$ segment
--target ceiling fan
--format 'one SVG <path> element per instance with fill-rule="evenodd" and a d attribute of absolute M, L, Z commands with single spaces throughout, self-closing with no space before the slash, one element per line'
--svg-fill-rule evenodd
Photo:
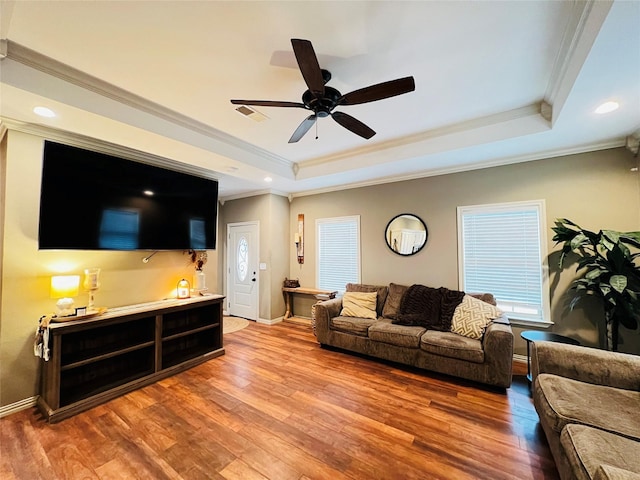
<path fill-rule="evenodd" d="M 316 122 L 317 118 L 322 118 L 330 116 L 340 125 L 363 138 L 368 139 L 375 135 L 375 131 L 357 119 L 345 113 L 333 110 L 338 106 L 353 105 L 367 103 L 415 91 L 415 82 L 412 76 L 389 81 L 362 88 L 343 95 L 338 90 L 325 85 L 331 78 L 331 72 L 320 68 L 313 46 L 309 40 L 297 39 L 291 39 L 294 53 L 299 67 L 308 89 L 302 94 L 302 103 L 297 102 L 258 100 L 244 100 L 232 99 L 231 104 L 273 107 L 304 108 L 313 112 L 297 127 L 288 143 L 298 142 Z"/>

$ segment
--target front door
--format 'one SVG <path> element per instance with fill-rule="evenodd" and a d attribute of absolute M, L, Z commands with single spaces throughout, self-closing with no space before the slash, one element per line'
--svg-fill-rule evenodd
<path fill-rule="evenodd" d="M 259 226 L 258 222 L 228 223 L 227 252 L 227 310 L 230 315 L 237 316 L 252 320 L 258 320 L 259 285 L 258 274 L 258 242 Z"/>

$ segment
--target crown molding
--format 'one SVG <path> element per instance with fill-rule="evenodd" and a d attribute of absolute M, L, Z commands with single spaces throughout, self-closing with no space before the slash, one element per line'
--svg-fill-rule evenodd
<path fill-rule="evenodd" d="M 293 193 L 289 195 L 290 201 L 295 198 L 352 189 L 426 178 L 430 177 L 464 172 L 521 163 L 547 159 L 620 147 L 625 145 L 625 139 L 617 139 L 615 140 L 575 147 L 550 150 L 534 154 L 520 155 L 471 164 L 467 164 L 419 172 L 412 174 L 382 177 L 372 180 L 341 185 L 339 186 L 316 189 Z"/>
<path fill-rule="evenodd" d="M 287 198 L 291 199 L 291 194 L 282 191 L 270 189 L 265 189 L 261 190 L 258 190 L 245 193 L 220 197 L 219 201 L 223 203 L 229 201 L 258 196 L 270 194 Z"/>
<path fill-rule="evenodd" d="M 485 143 L 493 142 L 549 130 L 551 125 L 541 114 L 542 104 L 539 102 L 511 110 L 473 119 L 443 127 L 341 153 L 314 159 L 299 163 L 294 166 L 295 177 L 298 181 L 323 175 L 340 173 L 352 169 L 381 164 L 392 153 L 398 160 L 416 158 Z"/>
<path fill-rule="evenodd" d="M 576 0 L 573 4 L 570 18 L 567 24 L 545 93 L 545 102 L 552 107 L 550 114 L 552 126 L 559 116 L 566 101 L 574 85 L 579 73 L 612 6 L 614 0 Z"/>
<path fill-rule="evenodd" d="M 212 139 L 260 158 L 262 162 L 271 162 L 281 167 L 292 168 L 293 162 L 232 136 L 201 122 L 132 93 L 33 50 L 10 40 L 6 40 L 6 58 L 34 69 L 127 106 L 144 112 Z"/>
<path fill-rule="evenodd" d="M 498 124 L 535 116 L 541 116 L 541 105 L 537 103 L 515 109 L 469 120 L 450 125 L 387 141 L 370 145 L 360 148 L 299 162 L 294 165 L 294 171 L 297 175 L 300 170 L 308 167 L 321 165 L 337 161 L 341 161 L 371 153 L 401 147 L 406 145 L 429 141 L 441 137 L 470 131 Z"/>
<path fill-rule="evenodd" d="M 8 128 L 6 124 L 2 118 L 0 116 L 0 142 L 3 140 L 8 131 Z"/>
<path fill-rule="evenodd" d="M 42 137 L 57 142 L 80 148 L 88 149 L 101 153 L 127 159 L 134 161 L 194 175 L 209 179 L 219 180 L 220 176 L 215 171 L 170 159 L 91 137 L 58 129 L 53 127 L 28 123 L 5 117 L 0 117 L 0 132 L 12 130 Z"/>

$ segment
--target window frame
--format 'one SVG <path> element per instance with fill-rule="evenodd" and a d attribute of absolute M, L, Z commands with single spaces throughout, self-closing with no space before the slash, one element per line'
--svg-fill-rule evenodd
<path fill-rule="evenodd" d="M 346 283 L 361 283 L 361 271 L 362 261 L 361 238 L 360 215 L 352 215 L 347 216 L 320 218 L 316 219 L 315 223 L 316 257 L 317 261 L 316 276 L 316 287 L 320 289 L 337 290 L 340 294 L 345 291 Z M 349 280 L 338 288 L 331 287 L 329 288 L 323 288 L 321 285 L 322 260 L 320 236 L 321 225 L 341 223 L 346 223 L 351 222 L 355 223 L 356 233 L 355 249 L 357 250 L 356 270 L 357 278 Z"/>
<path fill-rule="evenodd" d="M 464 237 L 463 220 L 466 215 L 489 213 L 527 211 L 533 210 L 537 212 L 538 220 L 540 267 L 540 287 L 542 316 L 540 320 L 524 316 L 516 312 L 504 311 L 512 324 L 522 326 L 532 326 L 547 328 L 554 324 L 551 320 L 548 255 L 546 208 L 545 200 L 536 200 L 462 206 L 457 206 L 457 232 L 458 262 L 458 281 L 460 290 L 465 290 L 465 264 Z M 499 304 L 499 298 L 496 299 Z"/>

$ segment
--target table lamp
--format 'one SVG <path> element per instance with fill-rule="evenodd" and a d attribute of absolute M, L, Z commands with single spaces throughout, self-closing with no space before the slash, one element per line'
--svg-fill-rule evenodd
<path fill-rule="evenodd" d="M 79 289 L 80 275 L 60 275 L 51 277 L 51 287 L 50 294 L 51 298 L 59 298 L 58 302 L 56 303 L 58 310 L 57 315 L 61 316 L 75 315 L 74 302 L 73 298 L 79 294 Z"/>

